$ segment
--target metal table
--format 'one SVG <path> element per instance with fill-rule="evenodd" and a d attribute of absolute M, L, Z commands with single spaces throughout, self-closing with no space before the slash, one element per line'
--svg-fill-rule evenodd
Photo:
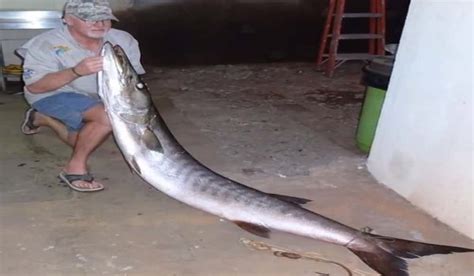
<path fill-rule="evenodd" d="M 60 11 L 34 10 L 36 11 L 28 10 L 0 10 L 0 30 L 39 30 L 43 29 L 45 30 L 55 28 L 62 25 L 62 12 Z M 6 88 L 6 78 L 8 76 L 3 74 L 3 68 L 5 64 L 2 43 L 2 38 L 0 38 L 0 89 L 5 92 Z"/>

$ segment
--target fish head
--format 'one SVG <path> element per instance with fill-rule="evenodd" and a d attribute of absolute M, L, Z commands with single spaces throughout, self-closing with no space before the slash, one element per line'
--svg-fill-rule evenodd
<path fill-rule="evenodd" d="M 101 52 L 103 59 L 103 70 L 99 72 L 99 94 L 108 112 L 112 112 L 116 114 L 139 116 L 145 116 L 152 104 L 150 95 L 147 86 L 136 72 L 123 49 L 118 45 L 113 46 L 111 43 L 107 42 L 103 46 Z"/>

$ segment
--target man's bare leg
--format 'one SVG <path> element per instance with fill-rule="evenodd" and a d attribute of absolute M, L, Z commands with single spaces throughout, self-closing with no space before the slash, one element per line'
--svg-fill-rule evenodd
<path fill-rule="evenodd" d="M 33 121 L 33 125 L 38 127 L 45 126 L 50 127 L 57 135 L 60 139 L 62 141 L 68 145 L 72 147 L 74 147 L 75 141 L 76 141 L 77 133 L 69 133 L 65 125 L 59 121 L 53 118 L 36 111 L 34 114 Z"/>
<path fill-rule="evenodd" d="M 36 111 L 33 118 L 33 125 L 40 127 L 42 126 L 46 126 L 51 128 L 63 142 L 73 148 L 73 152 L 71 158 L 65 167 L 64 171 L 68 174 L 83 174 L 87 173 L 87 161 L 89 156 L 105 139 L 111 132 L 111 127 L 102 104 L 90 109 L 83 114 L 84 115 L 85 125 L 79 132 L 69 132 L 64 124 L 53 118 Z M 95 181 L 89 182 L 77 180 L 74 181 L 74 185 L 80 188 L 96 188 L 103 185 Z"/>
<path fill-rule="evenodd" d="M 87 166 L 87 162 L 90 155 L 98 146 L 102 144 L 111 132 L 112 129 L 104 109 L 103 105 L 98 105 L 84 112 L 83 116 L 85 123 L 75 138 L 69 135 L 70 143 L 75 141 L 71 158 L 63 170 L 68 174 L 84 174 L 88 172 Z M 89 182 L 78 180 L 74 182 L 74 186 L 81 188 L 96 188 L 103 185 L 95 181 Z"/>

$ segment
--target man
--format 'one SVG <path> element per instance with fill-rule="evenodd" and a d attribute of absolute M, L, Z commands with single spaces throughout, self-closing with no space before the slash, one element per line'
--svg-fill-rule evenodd
<path fill-rule="evenodd" d="M 138 74 L 145 73 L 140 61 L 140 53 L 137 41 L 129 33 L 111 28 L 111 20 L 117 20 L 112 11 L 107 0 L 68 0 L 64 7 L 63 26 L 39 35 L 28 42 L 17 51 L 24 59 L 24 66 L 25 98 L 32 108 L 27 111 L 22 126 L 23 133 L 29 135 L 37 133 L 42 126 L 50 127 L 56 132 L 60 139 L 73 148 L 72 155 L 60 173 L 59 178 L 75 190 L 85 192 L 104 190 L 103 184 L 95 180 L 88 171 L 87 162 L 90 155 L 111 134 L 111 126 L 106 115 L 104 108 L 98 97 L 97 72 L 103 69 L 102 59 L 99 55 L 102 46 L 105 41 L 120 45 L 125 51 Z"/>

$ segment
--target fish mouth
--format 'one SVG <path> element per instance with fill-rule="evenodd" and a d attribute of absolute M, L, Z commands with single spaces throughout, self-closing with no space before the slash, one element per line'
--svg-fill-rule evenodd
<path fill-rule="evenodd" d="M 99 54 L 103 57 L 104 61 L 104 69 L 108 69 L 115 68 L 123 77 L 127 63 L 127 61 L 125 55 L 122 49 L 118 46 L 114 46 L 109 42 L 105 42 L 103 46 L 102 45 L 101 54 Z"/>
<path fill-rule="evenodd" d="M 145 110 L 149 107 L 149 100 L 147 94 L 147 87 L 140 79 L 128 58 L 124 50 L 118 45 L 113 46 L 110 42 L 106 42 L 102 47 L 100 55 L 103 59 L 103 67 L 98 76 L 99 91 L 98 93 L 108 111 L 122 114 L 127 113 L 136 113 Z"/>
<path fill-rule="evenodd" d="M 99 96 L 104 100 L 116 96 L 115 94 L 125 90 L 124 88 L 128 86 L 130 71 L 127 58 L 123 50 L 118 46 L 113 46 L 110 42 L 106 42 L 102 47 L 100 55 L 103 59 L 103 69 L 99 72 L 99 76 L 98 80 L 99 84 Z"/>

